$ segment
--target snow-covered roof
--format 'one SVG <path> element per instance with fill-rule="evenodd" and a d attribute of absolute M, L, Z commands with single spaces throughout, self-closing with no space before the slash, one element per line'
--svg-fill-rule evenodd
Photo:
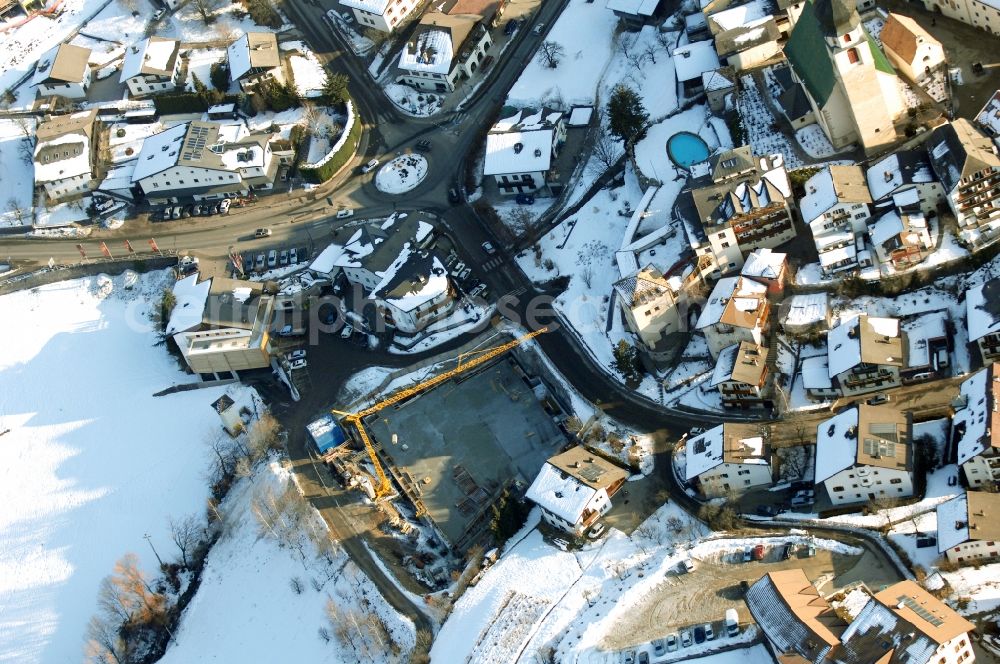
<path fill-rule="evenodd" d="M 856 263 L 857 250 L 853 243 L 824 252 L 819 254 L 820 262 L 821 267 L 825 270 L 832 267 L 840 266 L 846 261 L 852 261 L 844 267 L 850 267 Z"/>
<path fill-rule="evenodd" d="M 232 81 L 238 81 L 253 70 L 258 68 L 269 69 L 280 66 L 280 55 L 275 34 L 268 32 L 248 32 L 227 47 L 227 54 L 230 71 L 230 77 Z"/>
<path fill-rule="evenodd" d="M 724 425 L 721 424 L 689 440 L 686 444 L 686 479 L 691 480 L 721 464 L 723 453 L 723 439 Z"/>
<path fill-rule="evenodd" d="M 461 44 L 454 44 L 450 29 L 425 24 L 421 22 L 401 51 L 398 66 L 401 69 L 432 74 L 449 74 L 456 50 Z"/>
<path fill-rule="evenodd" d="M 765 20 L 772 15 L 764 0 L 751 0 L 751 2 L 711 14 L 708 18 L 710 23 L 719 27 L 713 32 L 719 32 L 752 25 L 753 23 Z"/>
<path fill-rule="evenodd" d="M 967 291 L 966 295 L 968 336 L 970 341 L 977 341 L 985 336 L 1000 333 L 1000 278 L 994 278 Z"/>
<path fill-rule="evenodd" d="M 952 431 L 959 435 L 957 443 L 957 462 L 961 465 L 994 446 L 1000 446 L 1000 414 L 998 400 L 1000 396 L 1000 381 L 992 367 L 987 367 L 973 374 L 960 384 L 960 394 L 966 405 L 957 410 L 952 419 Z"/>
<path fill-rule="evenodd" d="M 36 143 L 33 154 L 34 180 L 37 185 L 80 176 L 91 172 L 91 138 L 96 110 L 73 113 L 68 116 L 62 116 L 41 122 L 36 130 Z"/>
<path fill-rule="evenodd" d="M 331 273 L 338 264 L 344 252 L 344 246 L 335 243 L 327 246 L 312 262 L 309 266 L 310 270 L 318 274 L 327 275 Z"/>
<path fill-rule="evenodd" d="M 930 366 L 932 359 L 930 355 L 930 342 L 936 340 L 943 343 L 947 336 L 946 325 L 948 318 L 947 311 L 939 310 L 918 314 L 908 318 L 900 324 L 907 344 L 907 363 L 909 367 L 919 367 Z"/>
<path fill-rule="evenodd" d="M 828 333 L 828 354 L 830 378 L 843 373 L 863 362 L 877 364 L 900 365 L 902 361 L 902 344 L 898 319 L 873 317 L 862 314 L 842 322 Z"/>
<path fill-rule="evenodd" d="M 340 4 L 346 7 L 380 15 L 384 14 L 391 1 L 392 0 L 341 0 Z"/>
<path fill-rule="evenodd" d="M 1000 90 L 997 90 L 987 102 L 976 117 L 976 122 L 987 131 L 987 133 L 993 137 L 995 142 L 1000 133 Z"/>
<path fill-rule="evenodd" d="M 113 169 L 109 170 L 106 176 L 97 189 L 101 191 L 115 191 L 125 193 L 131 198 L 132 177 L 135 169 L 136 163 L 135 159 L 116 165 Z"/>
<path fill-rule="evenodd" d="M 879 218 L 877 222 L 870 228 L 870 238 L 872 242 L 876 247 L 880 247 L 893 238 L 897 237 L 903 230 L 903 223 L 898 213 L 894 210 L 890 210 Z"/>
<path fill-rule="evenodd" d="M 38 85 L 49 80 L 70 83 L 81 83 L 89 66 L 91 49 L 67 43 L 63 43 L 53 48 L 41 56 L 36 64 L 35 73 L 32 79 L 32 85 Z"/>
<path fill-rule="evenodd" d="M 872 199 L 876 201 L 881 200 L 891 195 L 902 187 L 917 184 L 926 184 L 936 180 L 925 150 L 914 150 L 898 151 L 889 155 L 872 165 L 866 172 L 866 179 Z"/>
<path fill-rule="evenodd" d="M 188 123 L 184 123 L 148 137 L 143 142 L 142 146 L 133 175 L 133 182 L 138 182 L 143 179 L 160 172 L 176 164 L 180 153 L 180 148 L 188 128 Z"/>
<path fill-rule="evenodd" d="M 720 64 L 713 42 L 706 40 L 692 43 L 674 50 L 671 54 L 675 69 L 677 80 L 683 82 L 701 78 L 703 73 L 713 71 L 719 68 Z"/>
<path fill-rule="evenodd" d="M 549 463 L 545 463 L 526 493 L 526 497 L 551 513 L 572 524 L 577 524 L 587 506 L 597 493 L 597 489 L 590 487 L 564 472 Z"/>
<path fill-rule="evenodd" d="M 715 427 L 689 440 L 685 445 L 686 454 L 685 471 L 687 480 L 692 480 L 723 463 L 759 465 L 768 465 L 769 461 L 764 455 L 766 446 L 755 425 L 742 423 L 726 423 Z"/>
<path fill-rule="evenodd" d="M 857 447 L 858 407 L 852 407 L 820 423 L 817 428 L 816 456 L 815 465 L 815 480 L 817 484 L 828 479 L 837 473 L 854 465 L 856 458 Z M 847 433 L 853 429 L 853 438 Z"/>
<path fill-rule="evenodd" d="M 710 92 L 732 88 L 734 85 L 731 80 L 718 71 L 712 71 L 702 73 L 703 86 L 706 92 Z"/>
<path fill-rule="evenodd" d="M 943 553 L 952 548 L 969 540 L 968 515 L 968 505 L 966 495 L 961 494 L 952 499 L 938 504 L 936 510 L 938 532 L 937 536 L 939 552 Z"/>
<path fill-rule="evenodd" d="M 826 293 L 813 293 L 792 296 L 787 305 L 787 312 L 784 322 L 786 326 L 795 327 L 803 327 L 826 321 L 828 312 L 828 297 Z"/>
<path fill-rule="evenodd" d="M 166 328 L 166 334 L 170 335 L 181 332 L 185 332 L 199 326 L 202 322 L 204 310 L 212 283 L 211 278 L 198 283 L 199 275 L 196 273 L 177 281 L 173 288 L 173 294 L 175 298 L 175 304 L 171 312 L 168 324 Z"/>
<path fill-rule="evenodd" d="M 372 289 L 370 297 L 383 300 L 403 311 L 411 311 L 448 292 L 449 284 L 446 270 L 436 255 L 416 251 L 408 242 L 398 256 L 382 273 L 380 282 Z"/>
<path fill-rule="evenodd" d="M 823 169 L 811 177 L 805 184 L 806 195 L 798 202 L 803 220 L 809 223 L 829 210 L 839 202 L 854 203 L 871 203 L 871 195 L 866 181 L 860 167 L 852 165 L 834 165 Z"/>
<path fill-rule="evenodd" d="M 607 9 L 618 12 L 640 16 L 648 16 L 652 15 L 661 0 L 608 0 L 606 6 Z"/>
<path fill-rule="evenodd" d="M 815 390 L 828 389 L 832 388 L 832 381 L 829 374 L 828 365 L 828 359 L 826 355 L 819 355 L 803 359 L 801 366 L 802 382 L 803 387 L 808 390 L 811 389 Z"/>
<path fill-rule="evenodd" d="M 179 50 L 179 41 L 155 36 L 151 36 L 126 49 L 124 60 L 120 76 L 120 82 L 125 83 L 128 79 L 142 75 L 156 75 L 164 77 L 172 76 Z"/>
<path fill-rule="evenodd" d="M 717 282 L 705 305 L 696 325 L 696 329 L 700 329 L 716 323 L 720 321 L 724 312 L 726 305 L 733 294 L 739 279 L 738 277 L 723 277 Z"/>
<path fill-rule="evenodd" d="M 740 327 L 753 328 L 760 323 L 765 310 L 762 305 L 766 297 L 767 287 L 763 284 L 739 276 L 720 279 L 713 290 L 698 320 L 696 329 L 702 329 L 720 322 Z"/>
<path fill-rule="evenodd" d="M 741 273 L 743 276 L 767 279 L 778 279 L 781 275 L 787 256 L 785 253 L 775 252 L 768 248 L 760 248 L 752 252 L 747 258 Z"/>
<path fill-rule="evenodd" d="M 534 131 L 491 133 L 487 135 L 486 151 L 484 166 L 484 175 L 493 175 L 542 172 L 549 171 L 552 156 L 553 130 L 543 129 Z"/>
<path fill-rule="evenodd" d="M 584 126 L 589 126 L 594 109 L 590 106 L 577 106 L 572 109 L 567 125 L 571 127 Z"/>

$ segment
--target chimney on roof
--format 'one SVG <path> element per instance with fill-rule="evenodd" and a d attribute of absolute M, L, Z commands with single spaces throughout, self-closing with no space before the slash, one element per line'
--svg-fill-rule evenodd
<path fill-rule="evenodd" d="M 137 45 L 133 45 L 131 48 L 133 53 L 138 54 L 139 50 Z"/>
<path fill-rule="evenodd" d="M 891 171 L 887 170 L 884 173 L 884 178 L 885 182 L 890 182 L 892 179 L 892 175 Z"/>
<path fill-rule="evenodd" d="M 578 468 L 580 467 L 580 463 L 577 461 L 576 461 L 571 464 L 572 469 L 573 468 Z"/>
<path fill-rule="evenodd" d="M 955 528 L 956 530 L 960 530 L 966 527 L 966 521 L 956 520 L 955 523 Z"/>
<path fill-rule="evenodd" d="M 845 436 L 850 439 L 856 438 L 857 434 L 857 426 L 852 426 L 847 429 Z"/>
<path fill-rule="evenodd" d="M 518 142 L 513 145 L 513 150 L 515 154 L 520 154 L 524 147 L 523 143 Z"/>
<path fill-rule="evenodd" d="M 809 193 L 814 194 L 816 193 L 816 189 L 815 186 L 810 185 L 809 188 Z"/>

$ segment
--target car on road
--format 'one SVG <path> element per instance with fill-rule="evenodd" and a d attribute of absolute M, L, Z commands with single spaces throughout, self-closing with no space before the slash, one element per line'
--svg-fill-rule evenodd
<path fill-rule="evenodd" d="M 754 561 L 760 561 L 764 559 L 765 548 L 763 544 L 757 544 L 753 549 L 752 555 Z"/>
<path fill-rule="evenodd" d="M 541 35 L 544 30 L 545 26 L 545 23 L 539 23 L 534 27 L 533 31 L 535 35 Z"/>
<path fill-rule="evenodd" d="M 361 173 L 366 174 L 378 167 L 380 163 L 378 159 L 372 159 L 361 167 Z"/>
<path fill-rule="evenodd" d="M 649 655 L 647 651 L 643 650 L 638 653 L 637 664 L 649 664 L 650 660 Z"/>
<path fill-rule="evenodd" d="M 742 558 L 742 562 L 746 563 L 752 561 L 753 551 L 753 546 L 746 546 L 743 551 Z"/>
<path fill-rule="evenodd" d="M 430 152 L 432 149 L 432 143 L 428 140 L 424 139 L 417 142 L 415 146 L 418 151 L 425 152 Z"/>
<path fill-rule="evenodd" d="M 458 277 L 461 272 L 466 269 L 466 264 L 463 262 L 458 262 L 451 271 L 451 276 Z"/>
<path fill-rule="evenodd" d="M 688 630 L 681 630 L 680 634 L 680 638 L 681 646 L 685 648 L 690 647 L 693 643 L 690 631 Z"/>
<path fill-rule="evenodd" d="M 693 629 L 694 639 L 695 643 L 700 644 L 704 643 L 706 639 L 706 634 L 703 626 L 699 625 Z"/>
<path fill-rule="evenodd" d="M 704 623 L 704 629 L 706 640 L 713 641 L 715 637 L 714 630 L 711 623 Z"/>
<path fill-rule="evenodd" d="M 467 267 L 460 274 L 456 275 L 459 280 L 464 282 L 471 275 L 472 269 Z"/>
<path fill-rule="evenodd" d="M 298 359 L 300 360 L 295 360 L 289 363 L 290 370 L 295 370 L 304 368 L 308 365 L 305 359 Z"/>
<path fill-rule="evenodd" d="M 672 652 L 678 650 L 678 638 L 677 634 L 672 633 L 665 636 L 666 647 L 668 652 Z"/>
<path fill-rule="evenodd" d="M 282 267 L 288 265 L 288 253 L 287 249 L 283 249 L 280 254 L 279 263 Z"/>
<path fill-rule="evenodd" d="M 491 242 L 487 241 L 482 243 L 482 247 L 485 253 L 489 255 L 496 255 L 496 250 Z"/>
<path fill-rule="evenodd" d="M 686 573 L 692 573 L 695 569 L 695 565 L 692 559 L 688 558 L 682 561 L 680 565 L 681 570 Z"/>
<path fill-rule="evenodd" d="M 521 193 L 515 197 L 515 202 L 520 205 L 531 205 L 535 203 L 535 199 L 534 195 Z"/>
<path fill-rule="evenodd" d="M 661 657 L 665 655 L 667 651 L 666 648 L 666 644 L 664 639 L 656 639 L 651 642 L 651 644 L 653 647 L 655 657 Z"/>
<path fill-rule="evenodd" d="M 472 297 L 483 296 L 487 288 L 486 284 L 481 283 L 478 285 L 469 292 L 469 296 Z"/>
<path fill-rule="evenodd" d="M 789 560 L 791 557 L 794 548 L 792 543 L 787 543 L 782 547 L 781 560 Z"/>
<path fill-rule="evenodd" d="M 155 10 L 153 16 L 153 20 L 158 21 L 164 17 L 166 10 L 162 8 Z"/>
<path fill-rule="evenodd" d="M 336 215 L 336 219 L 344 219 L 352 217 L 354 214 L 354 210 L 350 208 L 339 209 Z"/>
<path fill-rule="evenodd" d="M 289 352 L 286 357 L 289 361 L 293 361 L 306 358 L 306 351 L 301 349 Z"/>
<path fill-rule="evenodd" d="M 261 253 L 256 255 L 255 268 L 258 271 L 263 271 L 265 264 L 265 253 Z"/>
<path fill-rule="evenodd" d="M 349 339 L 353 334 L 353 326 L 349 323 L 345 323 L 343 328 L 342 328 L 340 336 L 344 339 Z"/>
<path fill-rule="evenodd" d="M 270 270 L 276 267 L 278 255 L 276 250 L 273 249 L 268 252 L 267 259 L 267 265 Z"/>
<path fill-rule="evenodd" d="M 587 534 L 587 539 L 595 540 L 599 538 L 605 531 L 605 524 L 598 522 L 590 528 Z"/>
<path fill-rule="evenodd" d="M 298 256 L 296 247 L 289 250 L 289 260 L 291 264 L 298 264 Z"/>
<path fill-rule="evenodd" d="M 453 187 L 448 189 L 448 198 L 450 203 L 456 203 L 460 202 L 460 197 L 457 189 Z"/>

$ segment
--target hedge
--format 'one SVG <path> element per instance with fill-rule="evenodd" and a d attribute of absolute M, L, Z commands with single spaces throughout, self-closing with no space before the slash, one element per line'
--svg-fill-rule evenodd
<path fill-rule="evenodd" d="M 359 117 L 353 122 L 346 141 L 341 146 L 339 150 L 328 160 L 320 166 L 315 168 L 301 167 L 300 174 L 309 181 L 317 184 L 327 181 L 335 174 L 352 158 L 359 143 L 362 131 L 362 124 Z"/>
<path fill-rule="evenodd" d="M 180 92 L 157 95 L 153 99 L 156 110 L 159 115 L 183 113 L 206 112 L 209 106 L 208 100 L 196 92 Z M 236 95 L 225 95 L 220 103 L 238 103 L 240 98 Z"/>

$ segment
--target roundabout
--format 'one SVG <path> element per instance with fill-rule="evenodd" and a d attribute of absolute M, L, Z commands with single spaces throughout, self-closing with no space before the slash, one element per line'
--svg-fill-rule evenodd
<path fill-rule="evenodd" d="M 381 192 L 388 194 L 401 194 L 409 192 L 418 186 L 427 177 L 428 163 L 426 158 L 417 154 L 405 154 L 396 157 L 380 168 L 375 177 L 375 186 Z"/>

